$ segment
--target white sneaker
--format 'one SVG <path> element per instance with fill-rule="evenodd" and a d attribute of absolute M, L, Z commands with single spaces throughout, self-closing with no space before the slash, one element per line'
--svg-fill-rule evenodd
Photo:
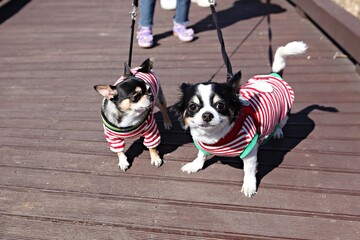
<path fill-rule="evenodd" d="M 173 30 L 173 34 L 178 37 L 180 41 L 185 42 L 191 42 L 194 38 L 194 30 L 191 28 L 186 28 L 186 24 L 179 24 L 174 21 Z"/>
<path fill-rule="evenodd" d="M 197 3 L 198 6 L 203 7 L 210 7 L 210 5 L 209 0 L 191 0 L 191 2 L 196 3 Z M 216 3 L 216 1 L 214 0 L 215 5 Z"/>
<path fill-rule="evenodd" d="M 176 0 L 160 0 L 160 4 L 163 9 L 166 10 L 172 10 L 176 9 Z"/>

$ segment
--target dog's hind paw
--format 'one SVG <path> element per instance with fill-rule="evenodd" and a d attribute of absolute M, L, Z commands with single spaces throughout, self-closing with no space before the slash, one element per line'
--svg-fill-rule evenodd
<path fill-rule="evenodd" d="M 164 122 L 164 126 L 165 130 L 170 130 L 172 127 L 172 123 L 170 122 Z"/>
<path fill-rule="evenodd" d="M 276 139 L 280 139 L 284 138 L 284 136 L 283 132 L 281 128 L 278 128 L 273 135 L 273 138 Z"/>

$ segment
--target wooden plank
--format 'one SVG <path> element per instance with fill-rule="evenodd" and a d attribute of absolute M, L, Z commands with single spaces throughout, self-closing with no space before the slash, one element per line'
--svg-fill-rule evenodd
<path fill-rule="evenodd" d="M 104 148 L 92 153 L 91 152 L 85 153 L 62 151 L 47 149 L 26 148 L 13 146 L 0 148 L 0 152 L 7 157 L 3 161 L 1 165 L 17 167 L 25 167 L 44 168 L 75 171 L 73 170 L 96 171 L 102 171 L 117 170 L 116 164 L 117 160 L 116 156 L 107 149 L 104 142 Z M 302 169 L 310 171 L 318 171 L 358 173 L 358 169 L 359 164 L 357 155 L 344 157 L 340 154 L 334 154 L 328 155 L 324 153 L 299 152 L 295 151 L 288 152 L 280 151 L 275 151 L 275 149 L 260 149 L 259 156 L 260 166 L 271 166 L 279 168 L 294 169 Z M 177 161 L 183 164 L 192 160 L 196 155 L 196 151 L 195 147 L 190 147 L 187 152 L 177 151 L 177 147 L 174 147 L 172 153 L 165 154 L 164 158 L 166 163 L 176 164 Z M 134 147 L 126 153 L 130 157 L 135 157 L 133 164 L 143 163 L 148 164 L 148 153 L 144 152 L 139 146 L 136 150 Z M 242 168 L 241 161 L 236 158 L 217 158 L 238 168 Z M 174 176 L 179 173 L 180 166 L 175 165 Z M 141 169 L 134 168 L 134 171 L 141 173 Z M 47 161 L 39 161 L 39 159 L 47 159 Z"/>
<path fill-rule="evenodd" d="M 144 230 L 151 229 L 164 230 L 164 232 L 185 234 L 189 232 L 200 236 L 230 239 L 235 236 L 250 237 L 260 236 L 298 238 L 299 239 L 306 238 L 307 234 L 320 234 L 330 237 L 337 236 L 347 238 L 357 233 L 353 230 L 359 226 L 359 222 L 350 222 L 339 220 L 301 216 L 292 217 L 288 215 L 264 214 L 259 218 L 258 213 L 251 211 L 241 211 L 241 209 L 225 209 L 213 208 L 208 205 L 184 204 L 168 202 L 164 203 L 156 199 L 131 199 L 112 197 L 91 196 L 91 194 L 80 194 L 80 195 L 52 192 L 30 191 L 26 192 L 3 189 L 4 197 L 1 201 L 1 212 L 14 215 L 39 217 L 43 218 L 45 213 L 47 218 L 57 221 L 101 223 L 105 225 L 126 226 Z M 92 206 L 97 206 L 97 214 L 89 218 L 87 213 Z M 15 200 L 10 204 L 5 200 L 10 198 Z M 214 221 L 208 221 L 209 214 Z M 234 226 L 233 222 L 242 222 Z M 192 221 L 197 223 L 195 229 Z M 329 223 L 334 227 L 329 229 Z M 288 226 L 297 226 L 294 229 Z M 81 205 L 76 204 L 81 201 Z"/>
<path fill-rule="evenodd" d="M 301 170 L 294 168 L 277 168 L 274 177 L 269 173 L 277 167 L 264 165 L 259 167 L 259 178 L 262 178 L 260 187 L 280 189 L 283 187 L 288 190 L 307 191 L 314 192 L 318 191 L 324 193 L 340 193 L 350 195 L 359 195 L 359 187 L 356 183 L 358 178 L 358 172 L 336 171 L 319 171 L 310 168 Z M 241 165 L 222 160 L 219 165 L 212 162 L 206 165 L 206 169 L 198 174 L 188 175 L 180 172 L 179 159 L 175 159 L 159 169 L 151 165 L 147 153 L 143 153 L 143 159 L 136 159 L 132 164 L 144 163 L 140 169 L 146 168 L 146 172 L 139 172 L 140 179 L 143 177 L 147 179 L 162 180 L 169 182 L 172 180 L 178 182 L 190 177 L 191 181 L 202 182 L 203 174 L 209 174 L 209 176 L 216 176 L 216 179 L 208 177 L 213 180 L 205 180 L 213 183 L 234 185 L 234 189 L 240 190 L 242 171 L 238 171 Z M 121 176 L 125 177 L 137 170 L 136 164 L 127 173 L 121 174 L 116 166 L 117 160 L 114 154 L 98 162 L 104 164 L 105 161 L 112 160 L 111 172 L 94 172 L 90 170 L 83 171 L 79 170 L 54 169 L 50 164 L 48 171 L 42 167 L 40 169 L 22 168 L 17 164 L 15 169 L 9 166 L 2 169 L 3 183 L 1 184 L 23 182 L 21 186 L 28 187 L 34 186 L 37 180 L 28 183 L 27 179 L 33 179 L 32 175 L 40 175 L 42 171 L 58 174 L 61 176 L 66 174 L 75 176 L 80 175 L 75 179 L 79 179 L 81 174 L 85 174 L 84 178 L 90 179 L 99 175 L 101 176 L 98 181 L 102 181 L 108 182 L 108 176 L 114 177 Z M 45 176 L 46 180 L 39 179 L 43 188 L 54 181 Z M 349 184 L 345 185 L 337 179 L 346 180 Z M 50 163 L 57 160 L 49 155 Z M 182 164 L 191 161 L 191 158 L 187 160 L 183 160 Z M 23 179 L 15 180 L 22 173 Z M 138 173 L 134 173 L 131 177 L 136 177 Z M 178 166 L 169 172 L 169 171 L 173 166 Z M 101 187 L 101 182 L 96 187 Z M 29 176 L 25 178 L 26 174 L 30 174 Z M 215 172 L 222 172 L 220 175 Z M 156 176 L 151 176 L 151 172 Z M 267 156 L 268 160 L 271 157 Z M 196 154 L 192 157 L 195 158 Z M 233 168 L 229 167 L 233 165 Z"/>
<path fill-rule="evenodd" d="M 349 155 L 353 155 L 357 156 L 360 155 L 360 151 L 357 147 L 358 140 L 352 140 L 355 145 L 349 145 L 347 141 L 342 140 L 324 139 L 320 142 L 316 139 L 308 139 L 302 142 L 302 138 L 289 138 L 285 141 L 272 141 L 265 145 L 264 145 L 263 149 L 274 149 L 284 151 L 294 151 L 303 152 L 335 154 L 335 153 Z M 104 150 L 106 146 L 105 140 L 99 141 L 100 140 L 87 141 L 52 139 L 35 139 L 27 138 L 7 137 L 1 141 L 3 146 L 20 146 L 39 149 L 44 148 L 59 151 L 65 151 L 77 153 L 98 152 L 94 149 Z M 163 145 L 160 146 L 163 153 L 172 153 L 174 147 L 176 148 L 180 145 L 176 142 L 170 140 L 166 141 L 163 141 Z M 130 141 L 127 141 L 129 149 L 133 145 L 142 144 L 139 142 L 134 144 Z M 183 149 L 192 148 L 192 144 L 187 144 L 182 146 Z M 190 141 L 185 139 L 186 143 Z"/>
<path fill-rule="evenodd" d="M 46 240 L 50 239 L 65 240 L 71 240 L 75 239 L 79 240 L 100 239 L 107 239 L 111 240 L 122 239 L 142 239 L 181 240 L 210 240 L 215 238 L 210 238 L 187 234 L 182 235 L 175 232 L 172 234 L 160 231 L 155 228 L 138 228 L 129 225 L 111 224 L 113 223 L 107 224 L 85 221 L 61 219 L 50 219 L 45 217 L 27 216 L 22 216 L 9 214 L 1 217 L 0 222 L 2 222 L 3 230 L 1 236 L 5 239 L 16 239 L 37 240 L 41 239 Z"/>

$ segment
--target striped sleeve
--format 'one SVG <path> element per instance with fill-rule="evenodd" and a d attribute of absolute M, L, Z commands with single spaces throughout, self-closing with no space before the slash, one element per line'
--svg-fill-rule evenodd
<path fill-rule="evenodd" d="M 151 114 L 148 120 L 147 128 L 146 128 L 144 136 L 144 140 L 143 144 L 148 148 L 153 148 L 157 147 L 160 143 L 161 138 L 160 135 L 158 128 L 153 115 Z"/>
<path fill-rule="evenodd" d="M 125 147 L 125 141 L 121 138 L 120 138 L 114 133 L 104 125 L 103 124 L 104 130 L 104 132 L 105 136 L 110 148 L 110 150 L 116 153 L 119 152 L 123 152 Z"/>

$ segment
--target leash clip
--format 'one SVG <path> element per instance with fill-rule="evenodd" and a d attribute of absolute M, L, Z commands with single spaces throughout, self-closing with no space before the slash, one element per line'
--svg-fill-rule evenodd
<path fill-rule="evenodd" d="M 208 0 L 209 4 L 213 5 L 214 7 L 215 3 L 215 0 Z"/>
<path fill-rule="evenodd" d="M 136 20 L 137 12 L 137 8 L 133 3 L 132 8 L 133 6 L 131 13 L 130 11 L 131 18 L 132 20 Z"/>

